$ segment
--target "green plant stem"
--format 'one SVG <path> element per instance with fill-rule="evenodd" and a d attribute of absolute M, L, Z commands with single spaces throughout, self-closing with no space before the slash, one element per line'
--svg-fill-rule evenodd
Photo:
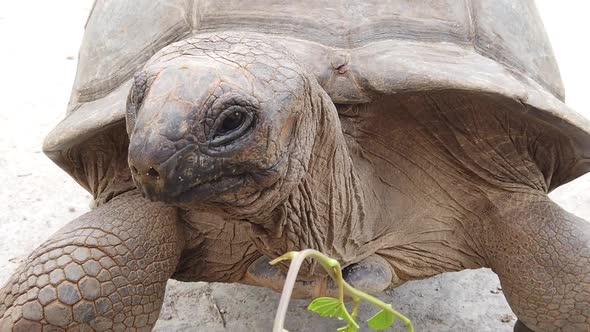
<path fill-rule="evenodd" d="M 344 281 L 344 291 L 350 295 L 354 298 L 357 297 L 370 303 L 384 310 L 389 312 L 404 323 L 408 328 L 408 332 L 414 332 L 413 325 L 409 319 L 402 314 L 393 309 L 391 305 L 383 302 L 377 298 L 365 293 L 358 290 L 354 288 Z"/>
<path fill-rule="evenodd" d="M 300 252 L 289 252 L 271 261 L 270 264 L 273 265 L 281 261 L 290 259 L 292 261 L 285 281 L 273 327 L 273 332 L 284 332 L 284 323 L 288 306 L 298 273 L 303 262 L 308 257 L 315 258 L 326 271 L 331 278 L 337 283 L 339 291 L 339 302 L 344 303 L 343 298 L 345 293 L 353 298 L 354 302 L 352 317 L 356 317 L 358 306 L 358 302 L 362 299 L 384 310 L 389 312 L 404 323 L 408 328 L 408 332 L 414 332 L 413 326 L 410 320 L 406 317 L 392 308 L 391 304 L 387 304 L 377 298 L 356 289 L 351 286 L 343 279 L 340 264 L 335 260 L 313 249 L 307 249 Z"/>
<path fill-rule="evenodd" d="M 357 319 L 356 318 L 358 311 L 358 307 L 360 302 L 360 298 L 356 297 L 354 297 L 353 300 L 353 306 L 352 310 L 351 315 L 353 319 Z"/>
<path fill-rule="evenodd" d="M 340 296 L 342 304 L 344 287 L 341 272 L 338 268 L 340 280 L 338 283 L 334 268 L 340 266 L 337 261 L 324 255 L 318 251 L 311 249 L 307 249 L 300 252 L 289 252 L 271 261 L 270 264 L 273 265 L 281 261 L 291 259 L 291 261 L 277 310 L 273 326 L 273 332 L 284 332 L 284 323 L 289 303 L 296 280 L 303 261 L 308 257 L 316 258 L 318 261 L 324 268 L 331 278 L 337 282 L 341 296 Z"/>

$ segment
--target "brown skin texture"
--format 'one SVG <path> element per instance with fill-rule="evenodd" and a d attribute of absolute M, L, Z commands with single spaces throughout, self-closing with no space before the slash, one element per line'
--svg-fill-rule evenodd
<path fill-rule="evenodd" d="M 158 318 L 164 295 L 166 281 L 173 273 L 178 263 L 183 236 L 177 224 L 178 213 L 175 208 L 147 201 L 133 191 L 119 196 L 107 204 L 72 221 L 32 253 L 25 264 L 21 266 L 0 292 L 0 331 L 40 331 L 52 326 L 56 330 L 86 331 L 111 329 L 115 331 L 149 331 Z"/>
<path fill-rule="evenodd" d="M 121 179 L 100 186 L 105 204 L 72 223 L 53 237 L 74 245 L 99 249 L 113 259 L 117 254 L 110 243 L 88 244 L 88 235 L 70 231 L 84 227 L 99 231 L 105 228 L 132 248 L 134 255 L 117 263 L 136 271 L 138 262 L 164 264 L 153 283 L 158 285 L 149 314 L 159 311 L 165 279 L 241 282 L 279 288 L 283 271 L 276 269 L 252 268 L 261 256 L 273 258 L 292 249 L 315 248 L 337 259 L 346 266 L 370 266 L 357 284 L 366 285 L 376 270 L 391 271 L 388 283 L 393 287 L 407 281 L 467 268 L 490 267 L 498 274 L 509 303 L 519 319 L 516 330 L 549 331 L 587 331 L 590 327 L 589 245 L 590 229 L 586 222 L 562 210 L 546 196 L 559 165 L 577 162 L 560 132 L 544 125 L 522 111 L 524 105 L 497 95 L 455 90 L 405 93 L 379 97 L 367 104 L 335 105 L 316 81 L 287 51 L 267 41 L 237 36 L 192 38 L 166 47 L 153 57 L 137 76 L 128 100 L 129 168 L 138 191 L 133 190 L 123 161 L 106 177 Z M 67 312 L 76 306 L 60 302 L 40 303 L 42 296 L 34 292 L 36 280 L 27 285 L 37 266 L 44 266 L 36 252 L 0 293 L 8 304 L 0 308 L 0 329 L 29 328 L 28 324 L 63 325 L 76 330 L 77 321 L 53 322 L 63 316 L 45 308 L 61 304 Z M 89 318 L 87 324 L 114 324 L 118 314 L 131 315 L 127 325 L 149 329 L 154 319 L 133 311 L 133 302 Z M 326 290 L 325 277 L 312 262 L 304 268 L 299 296 L 313 296 Z M 134 230 L 141 240 L 127 239 L 110 226 L 121 222 Z M 137 272 L 126 284 L 144 283 Z M 18 309 L 27 302 L 27 292 L 32 292 L 27 310 Z M 109 193 L 131 191 L 110 200 Z M 161 254 L 150 261 L 149 248 Z M 55 260 L 68 255 L 56 251 Z M 153 202 L 139 198 L 137 192 Z M 80 293 L 86 286 L 78 285 Z"/>
<path fill-rule="evenodd" d="M 491 265 L 500 278 L 504 292 L 516 314 L 524 324 L 534 330 L 545 331 L 561 330 L 566 331 L 588 331 L 590 327 L 589 323 L 590 301 L 590 223 L 565 211 L 542 194 L 533 192 L 523 192 L 504 197 L 496 206 L 498 218 L 488 225 L 489 229 L 484 236 L 491 260 Z"/>

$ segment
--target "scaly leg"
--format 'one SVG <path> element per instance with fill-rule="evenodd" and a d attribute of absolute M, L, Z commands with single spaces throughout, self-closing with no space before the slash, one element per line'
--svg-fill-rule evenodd
<path fill-rule="evenodd" d="M 177 216 L 176 209 L 157 203 L 148 202 L 135 192 L 129 192 L 71 222 L 59 231 L 30 255 L 26 263 L 19 268 L 0 292 L 0 331 L 64 331 L 111 330 L 118 331 L 151 330 L 158 317 L 163 300 L 166 282 L 175 269 L 183 246 L 183 238 L 177 227 Z"/>
<path fill-rule="evenodd" d="M 492 268 L 499 276 L 506 296 L 511 307 L 520 320 L 514 331 L 526 331 L 530 330 L 538 332 L 555 331 L 590 331 L 590 223 L 562 209 L 542 193 L 519 193 L 497 200 L 494 205 L 496 210 L 486 227 L 485 237 Z"/>

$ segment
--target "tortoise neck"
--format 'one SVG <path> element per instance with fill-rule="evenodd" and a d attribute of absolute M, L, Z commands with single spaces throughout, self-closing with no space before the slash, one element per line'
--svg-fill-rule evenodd
<path fill-rule="evenodd" d="M 337 111 L 327 95 L 320 94 L 315 102 L 321 105 L 314 105 L 313 120 L 315 127 L 315 138 L 312 145 L 310 161 L 307 165 L 307 171 L 295 189 L 286 200 L 272 211 L 270 219 L 266 222 L 253 224 L 253 238 L 260 250 L 270 257 L 277 257 L 288 251 L 305 249 L 309 248 L 319 250 L 344 263 L 354 260 L 359 256 L 359 248 L 363 243 L 353 235 L 366 231 L 362 228 L 371 227 L 365 222 L 364 195 L 360 180 L 352 161 L 341 129 Z"/>

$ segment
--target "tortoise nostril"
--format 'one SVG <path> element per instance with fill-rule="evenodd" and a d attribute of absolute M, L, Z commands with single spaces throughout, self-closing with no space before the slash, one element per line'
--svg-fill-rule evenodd
<path fill-rule="evenodd" d="M 130 166 L 132 173 L 137 174 L 138 172 L 137 168 L 135 166 L 131 165 L 131 168 Z"/>
<path fill-rule="evenodd" d="M 157 170 L 156 170 L 152 167 L 150 167 L 149 171 L 148 169 L 147 175 L 148 175 L 155 178 L 159 178 L 160 175 L 159 174 Z"/>

